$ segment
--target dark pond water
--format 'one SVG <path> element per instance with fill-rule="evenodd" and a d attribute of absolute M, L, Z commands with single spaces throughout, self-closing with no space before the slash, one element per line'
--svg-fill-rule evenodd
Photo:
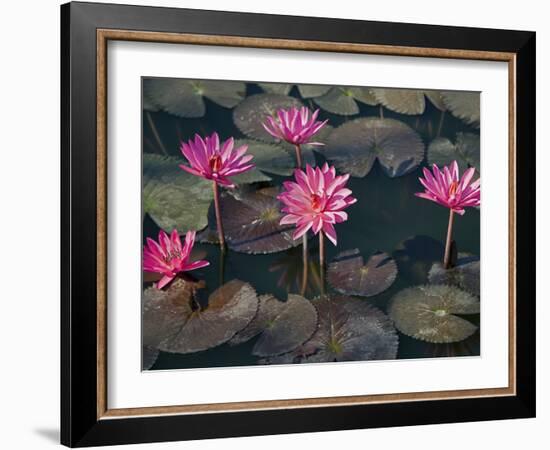
<path fill-rule="evenodd" d="M 386 252 L 395 258 L 398 268 L 397 278 L 390 288 L 376 296 L 360 299 L 386 312 L 391 298 L 402 289 L 428 282 L 427 273 L 433 263 L 441 260 L 441 244 L 445 240 L 448 218 L 448 210 L 431 202 L 415 197 L 413 193 L 422 191 L 418 178 L 426 162 L 426 158 L 417 169 L 401 177 L 389 178 L 377 162 L 365 178 L 351 178 L 348 185 L 359 202 L 348 208 L 349 220 L 337 225 L 338 247 L 327 242 L 327 262 L 331 261 L 339 251 L 357 248 L 366 259 L 376 251 Z M 217 131 L 222 139 L 245 137 L 233 123 L 232 110 L 205 99 L 206 115 L 198 119 L 180 118 L 163 111 L 143 111 L 143 153 L 164 154 L 159 139 L 167 153 L 184 161 L 179 150 L 179 141 L 189 139 L 196 133 L 204 135 Z M 238 279 L 250 283 L 259 294 L 270 293 L 281 299 L 300 290 L 295 277 L 301 273 L 301 247 L 265 255 L 253 255 L 228 251 L 224 261 L 224 280 Z M 235 347 L 224 344 L 206 351 L 187 354 L 160 352 L 152 369 L 173 369 L 249 365 L 256 365 L 259 359 L 251 354 L 256 338 Z M 404 122 L 417 131 L 426 146 L 435 138 L 444 113 L 440 135 L 454 142 L 457 131 L 478 134 L 479 130 L 468 125 L 448 112 L 443 113 L 427 100 L 425 112 L 420 115 L 397 114 L 384 107 L 383 116 Z M 397 359 L 473 355 L 479 355 L 479 330 L 464 341 L 450 344 L 433 344 L 409 337 L 397 331 L 399 339 Z M 480 255 L 480 213 L 471 207 L 464 216 L 456 216 L 453 235 L 459 252 Z M 193 276 L 205 280 L 207 292 L 212 292 L 219 286 L 221 257 L 219 247 L 215 245 L 197 243 L 195 247 L 212 264 L 208 268 L 193 272 Z M 360 114 L 346 117 L 320 110 L 320 119 L 329 119 L 329 124 L 334 127 L 359 117 L 380 116 L 380 107 L 358 103 Z M 149 216 L 145 214 L 143 226 L 143 237 L 157 238 L 159 228 Z M 310 240 L 310 260 L 317 261 L 318 256 L 317 238 Z M 247 83 L 247 95 L 263 92 L 256 84 Z M 274 179 L 270 183 L 279 186 L 286 177 L 269 175 Z M 305 294 L 309 299 L 319 294 L 314 285 Z M 479 315 L 467 315 L 469 322 L 479 325 Z M 321 153 L 315 153 L 317 165 L 325 161 Z M 295 86 L 289 95 L 300 98 Z M 314 109 L 318 107 L 307 99 L 304 103 Z M 144 283 L 144 289 L 152 284 Z"/>

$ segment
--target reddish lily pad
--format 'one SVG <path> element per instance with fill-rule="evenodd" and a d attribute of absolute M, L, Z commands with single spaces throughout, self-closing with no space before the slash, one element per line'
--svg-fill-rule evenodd
<path fill-rule="evenodd" d="M 365 177 L 370 171 L 377 158 L 386 174 L 391 177 L 398 177 L 411 172 L 421 163 L 424 157 L 424 145 L 418 133 L 404 123 L 393 119 L 384 119 L 369 117 L 354 120 L 346 123 L 335 129 L 329 136 L 324 152 L 326 158 L 330 161 L 342 172 L 349 173 L 355 177 Z"/>
<path fill-rule="evenodd" d="M 142 370 L 149 370 L 155 363 L 157 359 L 159 354 L 159 350 L 153 347 L 144 346 L 142 350 Z"/>
<path fill-rule="evenodd" d="M 480 262 L 478 257 L 459 253 L 456 266 L 445 270 L 440 262 L 434 263 L 428 274 L 429 281 L 433 284 L 446 284 L 459 287 L 459 288 L 479 297 L 480 295 Z"/>
<path fill-rule="evenodd" d="M 339 253 L 328 267 L 327 277 L 329 282 L 335 290 L 343 294 L 363 296 L 367 297 L 374 296 L 386 290 L 392 285 L 396 278 L 397 274 L 397 265 L 391 256 L 386 253 L 381 252 L 373 254 L 365 264 L 363 258 L 357 248 Z"/>
<path fill-rule="evenodd" d="M 252 138 L 261 140 L 265 142 L 272 143 L 274 139 L 264 128 L 262 124 L 265 122 L 266 116 L 270 115 L 275 116 L 279 109 L 288 109 L 292 107 L 301 107 L 302 103 L 296 98 L 284 95 L 267 93 L 265 94 L 258 94 L 247 97 L 233 112 L 233 119 L 235 124 L 240 131 L 247 136 Z"/>
<path fill-rule="evenodd" d="M 398 337 L 391 321 L 382 311 L 363 300 L 337 295 L 331 295 L 316 298 L 312 302 L 317 309 L 319 318 L 319 325 L 317 330 L 309 341 L 294 351 L 275 358 L 270 358 L 260 362 L 271 364 L 335 362 L 342 361 L 384 360 L 397 358 Z"/>
<path fill-rule="evenodd" d="M 225 193 L 221 196 L 220 206 L 226 241 L 229 248 L 237 252 L 253 254 L 265 254 L 279 252 L 301 244 L 301 239 L 296 240 L 292 238 L 294 231 L 294 225 L 279 225 L 282 216 L 280 203 L 276 197 L 279 192 L 276 188 L 264 188 L 254 192 L 244 191 L 237 191 L 231 194 Z M 209 214 L 209 230 L 200 236 L 200 241 L 216 242 L 216 223 L 214 209 L 211 207 Z"/>
<path fill-rule="evenodd" d="M 404 334 L 413 338 L 433 343 L 448 343 L 462 341 L 476 332 L 477 328 L 474 324 L 456 315 L 478 314 L 480 310 L 479 300 L 474 296 L 453 286 L 443 285 L 425 285 L 405 289 L 399 292 L 391 301 L 388 313 L 393 320 L 397 329 Z"/>
<path fill-rule="evenodd" d="M 292 351 L 310 338 L 316 330 L 318 321 L 316 309 L 311 302 L 298 295 L 289 294 L 287 301 L 283 302 L 270 295 L 260 296 L 258 313 L 249 325 L 235 336 L 229 343 L 233 345 L 237 345 L 260 335 L 252 351 L 252 355 L 263 357 L 278 355 Z"/>
<path fill-rule="evenodd" d="M 203 97 L 207 98 L 215 103 L 227 108 L 233 108 L 243 100 L 246 94 L 246 83 L 235 81 L 196 80 L 165 78 L 147 79 L 143 86 L 145 95 L 156 105 L 167 112 L 183 118 L 199 118 L 205 115 L 206 109 Z"/>
<path fill-rule="evenodd" d="M 193 303 L 189 301 L 186 309 L 178 308 L 176 317 L 173 313 L 173 306 L 165 301 L 160 305 L 153 304 L 149 306 L 149 310 L 157 309 L 156 315 L 169 317 L 168 325 L 178 324 L 176 330 L 159 343 L 158 347 L 161 351 L 176 353 L 192 353 L 209 349 L 227 342 L 237 333 L 246 327 L 257 313 L 258 305 L 258 299 L 255 291 L 249 284 L 239 280 L 232 280 L 217 289 L 210 295 L 207 306 L 203 308 L 197 302 Z M 154 322 L 149 325 L 160 330 L 163 324 Z"/>
<path fill-rule="evenodd" d="M 425 109 L 425 102 L 424 91 L 420 90 L 408 89 L 382 88 L 373 88 L 372 91 L 377 101 L 390 110 L 403 114 L 412 115 L 418 115 L 423 113 Z"/>
<path fill-rule="evenodd" d="M 480 93 L 474 92 L 448 91 L 444 91 L 441 93 L 444 103 L 449 111 L 456 117 L 473 126 L 479 129 L 480 123 Z"/>

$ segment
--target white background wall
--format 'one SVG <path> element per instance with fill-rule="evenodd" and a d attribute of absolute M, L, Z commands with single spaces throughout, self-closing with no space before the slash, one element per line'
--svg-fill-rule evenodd
<path fill-rule="evenodd" d="M 0 334 L 2 343 L 0 385 L 0 449 L 40 449 L 55 446 L 58 441 L 59 401 L 59 118 L 59 0 L 28 0 L 4 2 L 1 16 L 0 129 L 0 189 L 2 213 L 0 236 L 0 272 L 3 284 L 0 293 Z M 545 2 L 535 0 L 488 2 L 473 0 L 446 3 L 439 0 L 389 0 L 382 2 L 361 2 L 350 0 L 314 1 L 278 0 L 274 2 L 238 0 L 150 1 L 134 0 L 130 3 L 213 9 L 406 22 L 533 30 L 537 32 L 537 126 L 539 130 L 537 142 L 537 211 L 537 278 L 544 282 L 549 265 L 544 255 L 550 250 L 548 234 L 543 232 L 548 229 L 548 175 L 542 171 L 550 165 L 548 127 L 550 29 L 547 22 L 549 14 L 544 8 Z M 539 283 L 537 288 L 538 318 L 538 419 L 461 424 L 264 437 L 134 446 L 136 448 L 235 449 L 322 448 L 457 449 L 490 447 L 504 450 L 528 447 L 534 449 L 549 448 L 550 400 L 548 347 L 550 328 L 546 324 L 550 317 L 548 287 Z"/>

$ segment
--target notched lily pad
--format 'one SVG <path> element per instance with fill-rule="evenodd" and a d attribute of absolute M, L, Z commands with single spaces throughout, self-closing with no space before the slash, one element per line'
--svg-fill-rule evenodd
<path fill-rule="evenodd" d="M 233 120 L 238 129 L 246 136 L 266 142 L 272 143 L 275 139 L 262 127 L 267 115 L 275 116 L 278 109 L 288 109 L 292 107 L 301 107 L 302 103 L 296 98 L 284 95 L 267 93 L 265 94 L 258 94 L 247 97 L 233 112 Z"/>
<path fill-rule="evenodd" d="M 239 252 L 253 254 L 265 254 L 278 252 L 299 245 L 302 239 L 293 240 L 294 227 L 290 225 L 279 225 L 282 216 L 280 203 L 276 197 L 279 192 L 276 188 L 264 188 L 254 192 L 244 191 L 238 191 L 231 194 L 225 193 L 221 196 L 220 206 L 226 241 L 229 249 Z M 200 236 L 201 241 L 213 242 L 215 238 L 216 223 L 214 210 L 212 207 L 209 212 L 209 231 Z"/>
<path fill-rule="evenodd" d="M 371 92 L 370 88 L 362 87 L 332 87 L 326 94 L 313 98 L 313 101 L 321 108 L 331 113 L 346 116 L 354 115 L 359 113 L 359 107 L 357 101 L 370 105 L 378 104 Z"/>
<path fill-rule="evenodd" d="M 384 119 L 370 117 L 358 119 L 348 122 L 333 130 L 328 139 L 324 152 L 326 158 L 336 165 L 337 169 L 356 177 L 365 177 L 369 172 L 377 158 L 386 174 L 391 177 L 398 177 L 411 172 L 421 163 L 424 157 L 424 145 L 418 133 L 404 123 L 393 119 Z"/>
<path fill-rule="evenodd" d="M 235 140 L 235 148 L 244 145 L 248 145 L 247 153 L 254 156 L 253 162 L 258 170 L 263 173 L 274 174 L 284 176 L 288 176 L 293 173 L 295 165 L 295 159 L 286 149 L 279 145 L 250 140 Z"/>
<path fill-rule="evenodd" d="M 217 104 L 227 108 L 233 108 L 243 100 L 246 94 L 246 86 L 245 82 L 230 81 L 195 80 L 162 78 L 146 80 L 143 86 L 145 96 L 165 111 L 183 118 L 198 118 L 204 116 L 206 109 L 203 96 Z"/>
<path fill-rule="evenodd" d="M 434 263 L 428 274 L 429 281 L 433 284 L 446 284 L 458 287 L 476 296 L 480 297 L 480 262 L 477 256 L 462 254 L 459 253 L 456 266 L 445 270 L 440 262 Z"/>
<path fill-rule="evenodd" d="M 153 347 L 144 346 L 142 350 L 142 370 L 149 370 L 155 363 L 157 359 L 159 354 L 159 350 Z"/>
<path fill-rule="evenodd" d="M 194 176 L 180 169 L 179 165 L 182 161 L 178 159 L 151 154 L 143 154 L 143 180 L 142 199 L 143 213 L 147 213 L 159 227 L 170 233 L 175 227 L 182 234 L 189 230 L 199 230 L 207 226 L 207 219 L 208 209 L 213 198 L 211 183 L 199 177 Z"/>
<path fill-rule="evenodd" d="M 348 361 L 381 360 L 395 359 L 397 355 L 398 337 L 391 321 L 383 312 L 362 300 L 340 295 L 330 295 L 316 298 L 312 302 L 317 309 L 319 318 L 319 325 L 317 330 L 309 341 L 294 351 L 276 358 L 272 358 L 262 361 L 269 364 L 294 363 L 310 363 Z"/>
<path fill-rule="evenodd" d="M 289 294 L 287 301 L 280 301 L 271 295 L 260 296 L 258 313 L 249 325 L 235 336 L 229 343 L 235 345 L 245 342 L 258 335 L 260 336 L 252 351 L 252 355 L 263 357 L 278 355 L 292 351 L 310 338 L 316 330 L 318 321 L 316 309 L 311 302 L 298 295 Z"/>
<path fill-rule="evenodd" d="M 480 135 L 472 133 L 464 133 L 460 132 L 456 134 L 455 144 L 447 138 L 440 137 L 435 139 L 429 144 L 427 152 L 427 159 L 430 164 L 436 164 L 440 167 L 448 165 L 456 159 L 461 173 L 469 167 L 474 167 L 479 175 L 480 169 Z"/>
<path fill-rule="evenodd" d="M 405 289 L 401 291 L 392 299 L 388 312 L 395 324 L 396 328 L 404 334 L 417 339 L 433 343 L 448 343 L 462 341 L 476 332 L 477 326 L 455 314 L 478 314 L 480 310 L 479 300 L 474 296 L 454 286 L 442 285 L 425 285 Z"/>
<path fill-rule="evenodd" d="M 479 129 L 480 123 L 480 94 L 475 92 L 447 91 L 442 91 L 441 93 L 444 103 L 447 108 L 454 116 Z"/>
<path fill-rule="evenodd" d="M 423 92 L 426 96 L 435 107 L 441 111 L 446 111 L 446 105 L 445 105 L 441 91 L 431 90 L 428 90 Z"/>
<path fill-rule="evenodd" d="M 292 89 L 293 85 L 286 83 L 266 83 L 257 83 L 265 93 L 284 95 L 288 95 Z"/>
<path fill-rule="evenodd" d="M 391 110 L 402 114 L 413 115 L 418 115 L 423 113 L 425 109 L 425 102 L 424 91 L 411 89 L 378 88 L 372 88 L 372 92 L 378 103 Z"/>
<path fill-rule="evenodd" d="M 373 254 L 365 264 L 363 258 L 358 249 L 353 249 L 338 254 L 328 268 L 327 277 L 329 282 L 338 292 L 349 295 L 355 295 L 368 297 L 377 295 L 390 287 L 396 279 L 397 273 L 397 265 L 391 256 L 386 253 L 381 252 Z"/>
<path fill-rule="evenodd" d="M 235 279 L 223 285 L 217 289 L 209 296 L 207 306 L 203 308 L 198 302 L 189 301 L 188 305 L 189 309 L 184 311 L 172 320 L 179 320 L 179 326 L 175 334 L 164 339 L 158 346 L 159 350 L 175 353 L 192 353 L 209 349 L 227 342 L 237 333 L 246 327 L 257 313 L 258 305 L 258 300 L 255 290 L 247 283 Z"/>

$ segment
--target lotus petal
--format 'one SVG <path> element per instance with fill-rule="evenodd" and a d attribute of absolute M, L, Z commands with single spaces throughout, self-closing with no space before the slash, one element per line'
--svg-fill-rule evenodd
<path fill-rule="evenodd" d="M 208 300 L 208 304 L 205 308 L 199 307 L 191 308 L 191 301 L 187 302 L 188 309 L 176 311 L 182 313 L 174 317 L 171 312 L 173 307 L 165 302 L 160 305 L 150 305 L 150 309 L 155 308 L 160 309 L 167 308 L 170 313 L 156 311 L 155 315 L 166 315 L 171 318 L 170 324 L 178 322 L 179 326 L 176 331 L 159 343 L 158 347 L 161 351 L 176 353 L 192 353 L 209 349 L 227 342 L 237 333 L 246 327 L 257 313 L 258 305 L 258 300 L 255 290 L 247 283 L 235 279 L 221 286 L 212 293 Z M 162 327 L 157 323 L 157 328 Z"/>
<path fill-rule="evenodd" d="M 238 129 L 244 134 L 249 137 L 261 140 L 265 142 L 272 143 L 274 138 L 264 129 L 263 124 L 267 115 L 275 115 L 279 109 L 288 109 L 292 107 L 301 108 L 302 104 L 298 99 L 288 96 L 276 94 L 258 94 L 247 97 L 233 112 L 233 120 Z"/>
<path fill-rule="evenodd" d="M 234 107 L 243 100 L 246 92 L 246 84 L 242 82 L 228 81 L 194 80 L 165 78 L 146 79 L 143 86 L 144 93 L 151 101 L 165 111 L 180 117 L 189 118 L 196 118 L 203 117 L 206 111 L 203 96 L 216 103 L 227 108 Z"/>
<path fill-rule="evenodd" d="M 425 285 L 405 289 L 396 294 L 391 301 L 388 312 L 398 330 L 408 336 L 421 340 L 433 343 L 446 343 L 462 341 L 476 332 L 477 328 L 474 324 L 454 314 L 478 314 L 480 310 L 479 300 L 474 296 L 453 286 L 443 285 Z"/>
<path fill-rule="evenodd" d="M 414 115 L 418 115 L 423 113 L 425 109 L 425 102 L 424 91 L 411 89 L 377 88 L 372 88 L 372 92 L 377 101 L 390 110 L 403 114 Z"/>
<path fill-rule="evenodd" d="M 142 350 L 142 369 L 145 370 L 149 370 L 155 363 L 157 359 L 159 354 L 159 350 L 155 348 L 147 346 L 144 346 Z"/>
<path fill-rule="evenodd" d="M 444 102 L 447 108 L 454 116 L 479 129 L 480 123 L 480 93 L 474 92 L 448 91 L 441 92 Z"/>
<path fill-rule="evenodd" d="M 377 295 L 390 287 L 396 279 L 397 273 L 397 266 L 394 260 L 386 253 L 374 253 L 365 264 L 363 258 L 357 248 L 339 253 L 328 267 L 327 278 L 332 287 L 341 293 L 349 295 L 355 295 L 368 297 Z"/>
<path fill-rule="evenodd" d="M 199 230 L 207 226 L 207 219 L 208 209 L 213 198 L 212 186 L 208 181 L 192 175 L 182 170 L 177 166 L 182 163 L 179 159 L 151 154 L 143 154 L 143 179 L 142 200 L 143 212 L 148 214 L 158 226 L 167 232 L 171 232 L 175 228 L 183 233 L 189 230 Z"/>
<path fill-rule="evenodd" d="M 292 351 L 309 339 L 316 330 L 318 321 L 316 308 L 306 299 L 298 295 L 289 294 L 287 301 L 283 302 L 270 295 L 260 296 L 258 313 L 249 325 L 235 336 L 229 343 L 235 345 L 245 342 L 258 335 L 260 336 L 252 351 L 253 355 L 262 357 L 278 355 Z"/>
<path fill-rule="evenodd" d="M 445 270 L 440 262 L 434 263 L 428 275 L 429 283 L 436 284 L 446 284 L 455 286 L 479 297 L 480 295 L 480 262 L 478 257 L 465 254 L 459 254 L 457 261 L 456 266 Z"/>
<path fill-rule="evenodd" d="M 456 134 L 456 140 L 453 144 L 449 139 L 440 137 L 433 140 L 428 147 L 427 153 L 427 157 L 429 164 L 436 164 L 440 167 L 447 165 L 456 160 L 459 166 L 459 169 L 462 174 L 468 167 L 475 167 L 479 177 L 480 167 L 480 135 L 472 133 L 462 133 L 460 132 Z"/>
<path fill-rule="evenodd" d="M 396 359 L 398 344 L 398 337 L 391 321 L 383 312 L 363 300 L 345 296 L 331 295 L 316 298 L 312 302 L 317 309 L 319 318 L 319 325 L 317 330 L 309 341 L 294 351 L 275 358 L 270 358 L 260 362 L 271 364 L 332 362 L 345 361 L 383 360 Z"/>
<path fill-rule="evenodd" d="M 225 193 L 221 196 L 220 206 L 226 242 L 230 249 L 241 253 L 258 254 L 266 254 L 282 251 L 298 245 L 302 242 L 301 239 L 293 240 L 294 225 L 279 225 L 282 216 L 280 203 L 276 197 L 280 191 L 274 188 L 265 188 L 252 192 L 245 190 L 238 191 L 231 194 Z M 213 243 L 217 242 L 214 208 L 209 210 L 209 229 L 199 236 L 199 241 Z"/>
<path fill-rule="evenodd" d="M 414 170 L 422 161 L 424 157 L 424 145 L 418 133 L 404 123 L 393 119 L 382 119 L 369 117 L 358 119 L 345 123 L 333 131 L 329 136 L 324 153 L 327 159 L 335 165 L 340 172 L 349 173 L 355 177 L 365 177 L 369 172 L 377 158 L 386 174 L 392 178 L 404 175 Z"/>

